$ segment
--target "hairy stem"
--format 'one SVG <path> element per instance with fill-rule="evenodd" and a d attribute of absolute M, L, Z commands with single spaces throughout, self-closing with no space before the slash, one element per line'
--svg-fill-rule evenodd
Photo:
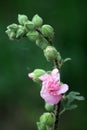
<path fill-rule="evenodd" d="M 59 115 L 61 102 L 59 102 L 56 106 L 54 111 L 56 119 L 54 125 L 54 130 L 57 130 L 58 129 L 59 119 Z M 51 41 L 48 37 L 44 37 L 40 30 L 38 29 L 35 30 L 38 32 L 39 32 L 39 34 L 43 36 L 48 42 L 52 47 L 53 45 L 52 39 Z M 60 67 L 58 59 L 55 59 L 54 62 L 54 67 L 60 69 Z"/>
<path fill-rule="evenodd" d="M 60 111 L 59 115 L 61 115 L 66 111 L 65 107 L 62 111 Z"/>
<path fill-rule="evenodd" d="M 58 129 L 59 119 L 59 114 L 61 102 L 59 102 L 56 106 L 55 110 L 55 114 L 56 118 L 54 126 L 54 130 L 57 130 Z"/>

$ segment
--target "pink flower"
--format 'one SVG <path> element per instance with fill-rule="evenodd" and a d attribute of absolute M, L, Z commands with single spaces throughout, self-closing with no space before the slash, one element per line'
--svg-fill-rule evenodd
<path fill-rule="evenodd" d="M 52 74 L 47 74 L 47 73 L 39 77 L 39 78 L 42 82 L 42 88 L 40 92 L 41 97 L 46 101 L 44 102 L 46 102 L 51 105 L 57 104 L 61 99 L 62 98 L 62 94 L 63 94 L 68 91 L 68 87 L 69 88 L 67 84 L 61 84 L 60 81 L 60 74 L 58 70 L 59 69 L 55 69 L 50 73 Z"/>

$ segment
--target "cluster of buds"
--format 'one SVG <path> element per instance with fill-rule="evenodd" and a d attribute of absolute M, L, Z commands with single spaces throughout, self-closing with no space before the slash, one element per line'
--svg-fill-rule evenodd
<path fill-rule="evenodd" d="M 7 27 L 7 28 L 6 32 L 10 40 L 19 39 L 19 38 L 24 36 L 26 32 L 26 30 L 22 25 L 18 25 L 14 23 L 10 25 Z"/>
<path fill-rule="evenodd" d="M 37 46 L 41 48 L 43 50 L 44 54 L 44 55 L 48 61 L 52 61 L 58 58 L 59 52 L 57 52 L 56 48 L 51 45 L 53 44 L 50 44 L 50 42 L 53 43 L 52 42 L 54 35 L 54 31 L 53 27 L 47 24 L 43 24 L 43 20 L 38 14 L 34 15 L 31 21 L 30 21 L 26 15 L 20 15 L 19 13 L 18 18 L 18 24 L 16 24 L 14 23 L 8 26 L 6 32 L 10 40 L 19 39 L 23 37 L 26 37 L 31 41 L 35 42 Z"/>
<path fill-rule="evenodd" d="M 17 39 L 22 36 L 24 35 L 30 39 L 32 41 L 37 41 L 35 40 L 40 41 L 41 41 L 42 35 L 45 37 L 53 38 L 54 34 L 54 32 L 53 28 L 49 25 L 45 24 L 44 26 L 43 24 L 43 20 L 38 14 L 34 15 L 31 21 L 30 21 L 26 15 L 20 15 L 19 13 L 18 17 L 18 21 L 19 25 L 15 24 L 14 23 L 8 26 L 6 32 L 11 40 L 16 39 Z M 18 33 L 21 32 L 19 37 Z M 40 38 L 40 40 L 37 39 Z M 39 44 L 38 41 L 37 44 Z M 14 32 L 14 36 L 13 34 Z"/>

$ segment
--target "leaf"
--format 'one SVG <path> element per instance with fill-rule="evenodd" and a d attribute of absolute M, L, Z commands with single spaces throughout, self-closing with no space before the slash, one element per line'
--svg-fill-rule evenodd
<path fill-rule="evenodd" d="M 64 63 L 71 60 L 71 58 L 65 58 L 63 61 Z"/>
<path fill-rule="evenodd" d="M 66 106 L 66 110 L 70 110 L 74 109 L 78 107 L 76 104 L 72 104 L 74 105 L 71 105 L 67 107 Z"/>
<path fill-rule="evenodd" d="M 82 96 L 76 96 L 75 99 L 81 101 L 86 99 Z"/>
<path fill-rule="evenodd" d="M 67 58 L 63 59 L 61 57 L 60 62 L 60 67 L 62 67 L 65 62 L 66 64 L 66 62 L 71 60 L 71 58 Z"/>
<path fill-rule="evenodd" d="M 75 104 L 74 103 L 75 100 L 81 101 L 86 99 L 82 96 L 81 97 L 79 92 L 77 92 L 71 91 L 68 95 L 64 96 L 63 100 L 62 101 L 63 106 L 65 110 L 71 110 L 77 108 L 77 105 Z"/>
<path fill-rule="evenodd" d="M 71 91 L 66 97 L 67 97 L 69 103 L 71 103 L 75 100 L 79 100 L 80 101 L 86 99 L 82 96 L 78 96 L 81 94 L 78 92 Z"/>

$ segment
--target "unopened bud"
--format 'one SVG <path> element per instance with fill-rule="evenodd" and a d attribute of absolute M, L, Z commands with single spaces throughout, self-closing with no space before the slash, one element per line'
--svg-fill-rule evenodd
<path fill-rule="evenodd" d="M 44 51 L 44 55 L 48 61 L 51 61 L 56 59 L 57 57 L 57 53 L 58 55 L 56 48 L 52 46 L 47 46 L 47 47 Z"/>
<path fill-rule="evenodd" d="M 29 21 L 26 21 L 28 22 L 24 22 L 26 23 L 24 24 L 27 30 L 33 30 L 34 29 L 34 25 L 33 22 Z"/>
<path fill-rule="evenodd" d="M 42 37 L 39 37 L 36 41 L 36 45 L 42 49 L 45 49 L 47 47 L 48 43 L 46 39 Z"/>
<path fill-rule="evenodd" d="M 47 130 L 46 125 L 40 122 L 37 122 L 37 126 L 38 130 Z"/>
<path fill-rule="evenodd" d="M 24 23 L 28 21 L 28 17 L 27 16 L 22 14 L 23 15 L 19 14 L 18 16 L 18 20 L 19 24 L 24 25 Z"/>
<path fill-rule="evenodd" d="M 41 82 L 39 78 L 40 76 L 46 73 L 44 70 L 40 69 L 35 69 L 33 72 L 28 74 L 29 77 L 33 79 L 34 82 L 40 83 Z"/>
<path fill-rule="evenodd" d="M 22 37 L 25 33 L 26 32 L 24 27 L 20 25 L 19 26 L 19 27 L 16 33 L 16 38 Z"/>
<path fill-rule="evenodd" d="M 35 41 L 36 41 L 39 35 L 40 34 L 36 31 L 32 31 L 28 32 L 26 36 L 30 39 L 28 40 Z"/>
<path fill-rule="evenodd" d="M 43 19 L 37 14 L 33 16 L 32 21 L 34 25 L 36 28 L 41 26 L 43 23 Z"/>
<path fill-rule="evenodd" d="M 14 40 L 16 36 L 15 32 L 14 32 L 10 30 L 7 30 L 5 31 L 8 36 L 10 40 Z"/>
<path fill-rule="evenodd" d="M 51 126 L 54 124 L 55 120 L 55 115 L 52 113 L 47 112 L 45 113 L 42 115 L 41 114 L 40 121 L 41 122 L 44 124 Z"/>
<path fill-rule="evenodd" d="M 16 31 L 18 27 L 18 25 L 14 23 L 10 25 L 7 27 L 8 31 L 9 29 L 13 31 Z"/>
<path fill-rule="evenodd" d="M 42 34 L 46 37 L 53 38 L 54 34 L 54 30 L 52 26 L 48 25 L 43 25 L 41 29 Z"/>
<path fill-rule="evenodd" d="M 47 103 L 45 103 L 45 109 L 48 111 L 53 111 L 54 107 L 54 106 Z"/>

